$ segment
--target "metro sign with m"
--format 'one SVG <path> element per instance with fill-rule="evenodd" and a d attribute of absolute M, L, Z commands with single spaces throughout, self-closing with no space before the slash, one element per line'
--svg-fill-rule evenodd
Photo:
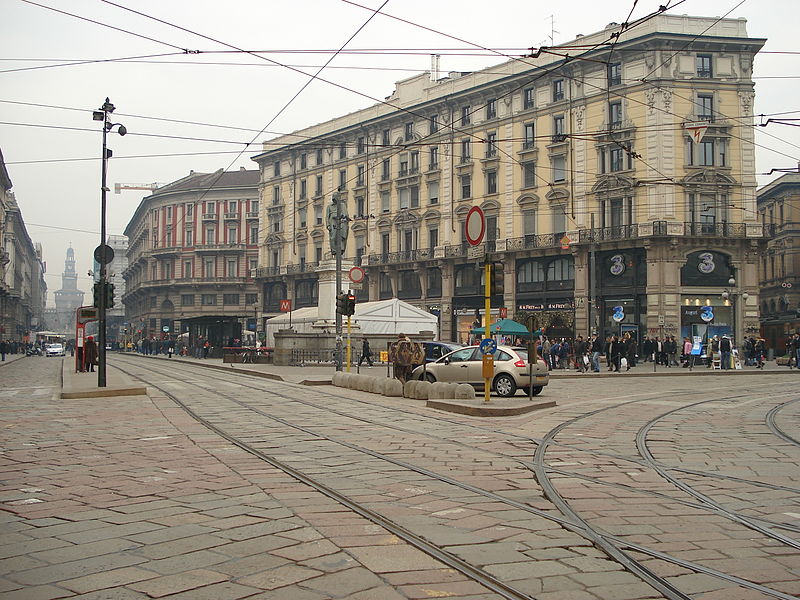
<path fill-rule="evenodd" d="M 290 299 L 282 299 L 284 300 L 280 300 L 279 307 L 280 312 L 291 312 L 292 310 L 292 300 Z"/>

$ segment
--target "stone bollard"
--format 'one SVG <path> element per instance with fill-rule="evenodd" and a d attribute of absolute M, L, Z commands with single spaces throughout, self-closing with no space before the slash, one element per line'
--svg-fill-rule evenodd
<path fill-rule="evenodd" d="M 353 389 L 354 378 L 354 374 L 350 373 L 342 372 L 342 387 L 349 389 Z"/>
<path fill-rule="evenodd" d="M 405 382 L 403 386 L 403 396 L 406 398 L 415 399 L 415 392 L 416 388 L 420 381 L 414 380 L 410 380 Z"/>
<path fill-rule="evenodd" d="M 429 399 L 444 399 L 448 398 L 448 383 L 436 382 L 431 384 L 431 387 L 429 395 Z"/>
<path fill-rule="evenodd" d="M 448 399 L 453 399 L 457 398 L 457 391 L 460 384 L 456 383 L 449 383 L 445 385 L 449 386 L 448 387 L 445 398 Z"/>
<path fill-rule="evenodd" d="M 432 385 L 429 381 L 419 381 L 414 391 L 415 393 L 415 398 L 421 400 L 428 400 L 430 396 L 430 393 Z"/>
<path fill-rule="evenodd" d="M 391 378 L 387 378 L 384 383 L 383 390 L 383 395 L 390 397 L 403 397 L 403 384 L 397 379 Z"/>
<path fill-rule="evenodd" d="M 458 384 L 455 395 L 455 399 L 475 399 L 475 389 L 471 385 L 467 384 Z"/>

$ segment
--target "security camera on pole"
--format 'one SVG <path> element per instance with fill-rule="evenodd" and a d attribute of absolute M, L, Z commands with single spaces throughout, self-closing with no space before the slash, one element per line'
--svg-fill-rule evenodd
<path fill-rule="evenodd" d="M 102 106 L 97 110 L 93 111 L 93 121 L 103 121 L 102 134 L 101 182 L 101 239 L 100 244 L 95 250 L 94 256 L 100 265 L 98 293 L 97 291 L 95 301 L 99 312 L 98 387 L 106 387 L 107 383 L 106 374 L 106 311 L 113 302 L 113 294 L 110 303 L 108 296 L 109 292 L 113 293 L 113 288 L 109 288 L 107 273 L 107 266 L 113 259 L 113 249 L 106 244 L 106 195 L 109 190 L 107 186 L 107 163 L 112 154 L 111 150 L 107 148 L 107 133 L 117 126 L 119 135 L 124 136 L 127 132 L 126 128 L 121 123 L 112 123 L 109 119 L 109 115 L 114 112 L 115 106 L 106 98 Z"/>

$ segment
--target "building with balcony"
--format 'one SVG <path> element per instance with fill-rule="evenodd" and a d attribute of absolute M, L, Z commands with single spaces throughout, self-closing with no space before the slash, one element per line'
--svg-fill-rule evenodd
<path fill-rule="evenodd" d="M 214 348 L 221 348 L 232 339 L 242 339 L 246 332 L 255 332 L 259 297 L 254 278 L 257 267 L 259 232 L 258 209 L 258 171 L 241 169 L 229 172 L 195 173 L 159 188 L 142 200 L 124 232 L 128 239 L 127 266 L 122 273 L 125 281 L 125 291 L 122 297 L 126 317 L 135 338 L 156 338 L 185 334 L 192 343 L 201 337 L 210 341 Z"/>
<path fill-rule="evenodd" d="M 761 313 L 762 334 L 767 341 L 768 348 L 774 348 L 779 356 L 784 352 L 786 336 L 800 330 L 800 173 L 787 173 L 759 190 L 757 195 L 760 218 L 766 226 L 774 228 L 774 236 L 769 241 L 765 252 L 761 258 L 760 272 L 761 290 Z"/>
<path fill-rule="evenodd" d="M 746 20 L 660 15 L 616 35 L 621 26 L 613 23 L 561 50 L 557 46 L 474 73 L 453 72 L 439 80 L 424 74 L 400 81 L 385 102 L 269 141 L 255 158 L 261 174 L 261 218 L 265 233 L 260 242 L 258 278 L 267 314 L 277 313 L 280 298 L 293 299 L 296 307 L 315 303 L 316 265 L 331 255 L 323 214 L 336 189 L 347 202 L 349 235 L 345 255 L 367 271 L 359 301 L 398 297 L 439 315 L 441 338 L 463 340 L 484 303 L 483 271 L 480 267 L 485 257 L 503 264 L 505 286 L 492 303 L 523 323 L 531 316 L 552 335 L 631 332 L 639 337 L 758 332 L 758 258 L 766 233 L 756 211 L 755 159 L 752 127 L 753 83 L 753 58 L 766 40 L 747 37 Z M 465 217 L 472 206 L 480 206 L 485 216 L 485 240 L 473 249 L 465 240 Z M 700 306 L 712 306 L 713 320 L 702 321 Z M 576 54 L 575 43 L 591 49 Z"/>
<path fill-rule="evenodd" d="M 12 191 L 12 182 L 0 152 L 0 338 L 8 340 L 34 340 L 31 332 L 41 329 L 44 324 L 44 310 L 46 302 L 47 288 L 44 278 L 45 265 L 42 259 L 42 248 L 40 243 L 34 243 L 28 234 L 21 211 Z"/>

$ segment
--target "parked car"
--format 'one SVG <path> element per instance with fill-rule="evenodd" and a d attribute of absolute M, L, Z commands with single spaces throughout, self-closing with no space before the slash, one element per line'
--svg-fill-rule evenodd
<path fill-rule="evenodd" d="M 63 344 L 59 343 L 52 343 L 46 345 L 45 349 L 45 353 L 46 357 L 55 356 L 65 356 L 65 349 Z"/>
<path fill-rule="evenodd" d="M 528 387 L 532 386 L 532 395 L 538 395 L 549 382 L 549 374 L 545 363 L 540 359 L 532 366 L 533 380 L 531 382 L 531 364 L 529 366 L 527 348 L 500 345 L 494 355 L 494 375 L 492 379 L 492 388 L 499 395 L 505 397 L 512 396 L 521 388 L 528 394 Z M 469 383 L 477 389 L 483 390 L 484 382 L 482 371 L 482 355 L 478 346 L 468 346 L 456 350 L 429 364 L 415 368 L 410 376 L 414 379 L 425 379 L 432 382 L 446 382 Z"/>
<path fill-rule="evenodd" d="M 423 341 L 421 343 L 425 352 L 425 363 L 431 363 L 456 350 L 464 347 L 464 344 L 456 342 L 440 341 Z"/>

